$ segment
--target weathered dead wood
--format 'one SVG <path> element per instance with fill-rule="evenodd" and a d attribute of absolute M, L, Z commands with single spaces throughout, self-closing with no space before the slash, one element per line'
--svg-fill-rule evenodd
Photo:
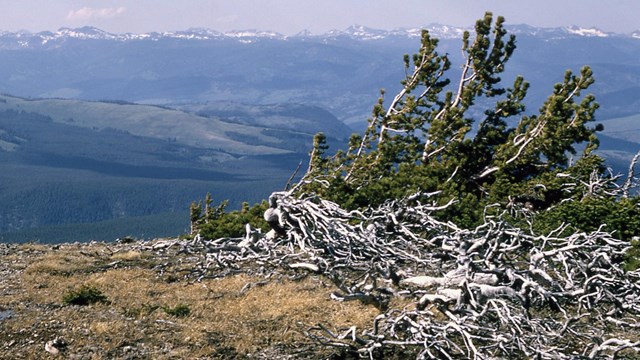
<path fill-rule="evenodd" d="M 323 324 L 309 328 L 305 332 L 321 344 L 348 348 L 373 358 L 383 349 L 398 347 L 414 349 L 417 358 L 528 358 L 555 359 L 612 357 L 622 352 L 640 353 L 640 271 L 626 272 L 621 265 L 629 244 L 602 230 L 566 235 L 567 227 L 562 226 L 548 234 L 535 234 L 513 227 L 496 216 L 474 229 L 462 229 L 452 224 L 439 221 L 431 215 L 440 208 L 430 204 L 433 194 L 417 194 L 405 200 L 390 201 L 374 209 L 347 212 L 336 204 L 311 195 L 297 196 L 290 191 L 272 194 L 273 209 L 279 211 L 278 224 L 283 230 L 282 235 L 268 236 L 248 227 L 245 238 L 177 240 L 162 242 L 148 247 L 150 251 L 182 251 L 202 258 L 198 266 L 185 275 L 196 280 L 222 273 L 235 273 L 247 267 L 268 277 L 278 272 L 323 274 L 341 290 L 333 293 L 333 299 L 344 301 L 354 300 L 374 304 L 383 312 L 368 329 L 349 329 L 348 334 L 333 334 Z M 386 309 L 392 296 L 410 297 L 416 305 L 405 309 Z M 618 331 L 611 333 L 603 324 L 613 324 Z"/>
<path fill-rule="evenodd" d="M 399 285 L 428 290 L 409 290 L 409 294 L 415 294 L 418 311 L 391 312 L 376 321 L 375 330 L 363 330 L 363 339 L 369 339 L 369 343 L 361 349 L 365 354 L 386 346 L 411 346 L 419 348 L 419 356 L 430 358 L 475 358 L 516 356 L 550 358 L 570 358 L 576 354 L 563 354 L 561 344 L 569 342 L 575 347 L 584 349 L 578 356 L 586 356 L 595 351 L 587 339 L 595 334 L 585 326 L 573 327 L 584 317 L 598 321 L 605 318 L 616 319 L 618 326 L 632 328 L 639 323 L 640 288 L 635 283 L 638 273 L 626 273 L 621 267 L 621 259 L 629 244 L 605 232 L 577 233 L 566 237 L 558 236 L 566 227 L 544 236 L 535 236 L 498 221 L 490 221 L 473 230 L 465 230 L 435 220 L 429 215 L 434 208 L 427 206 L 400 207 L 400 202 L 391 202 L 379 208 L 356 216 L 333 207 L 307 199 L 287 204 L 288 210 L 296 213 L 297 225 L 305 236 L 295 241 L 304 241 L 308 249 L 323 249 L 313 254 L 321 256 L 331 255 L 326 272 L 340 276 L 351 294 L 342 294 L 336 299 L 370 298 L 373 288 L 370 283 L 349 280 L 349 274 L 340 271 L 340 265 L 355 268 L 368 275 L 376 273 L 385 281 L 384 272 L 367 263 L 376 258 L 401 277 Z M 603 346 L 596 352 L 611 354 L 623 348 Z M 624 349 L 640 350 L 637 344 L 627 338 Z M 535 314 L 550 311 L 557 313 L 552 317 L 535 318 Z M 357 220 L 346 223 L 340 219 Z M 428 304 L 436 307 L 429 311 Z M 611 316 L 624 313 L 624 317 Z"/>
<path fill-rule="evenodd" d="M 622 187 L 622 195 L 625 199 L 629 197 L 629 193 L 631 189 L 638 187 L 638 180 L 635 176 L 635 167 L 637 163 L 640 158 L 640 150 L 632 159 L 629 166 L 627 177 Z"/>

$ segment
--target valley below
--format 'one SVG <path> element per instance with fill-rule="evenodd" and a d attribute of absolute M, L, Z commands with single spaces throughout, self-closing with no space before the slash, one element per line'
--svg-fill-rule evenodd
<path fill-rule="evenodd" d="M 144 105 L 62 100 L 30 100 L 4 96 L 0 102 L 0 139 L 2 146 L 0 160 L 3 170 L 0 174 L 0 241 L 11 242 L 37 241 L 44 242 L 110 240 L 126 236 L 149 238 L 180 235 L 188 229 L 188 207 L 191 202 L 200 200 L 210 192 L 217 203 L 228 199 L 232 207 L 238 208 L 242 202 L 258 203 L 276 189 L 282 189 L 298 165 L 307 160 L 307 152 L 313 133 L 305 130 L 305 111 L 313 116 L 317 109 L 297 105 L 295 114 L 286 106 L 269 110 L 269 118 L 280 119 L 281 127 L 276 124 L 269 127 L 223 121 L 216 117 L 206 117 L 182 111 Z M 329 115 L 324 123 L 336 129 L 328 134 L 341 139 L 348 137 L 348 128 Z M 290 128 L 293 121 L 299 121 L 296 129 Z"/>

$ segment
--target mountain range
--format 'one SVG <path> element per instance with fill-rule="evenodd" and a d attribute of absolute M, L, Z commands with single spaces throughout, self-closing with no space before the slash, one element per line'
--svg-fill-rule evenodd
<path fill-rule="evenodd" d="M 134 34 L 111 34 L 96 28 L 62 29 L 55 32 L 0 32 L 0 92 L 23 97 L 50 98 L 72 98 L 88 100 L 119 100 L 160 105 L 229 101 L 254 104 L 293 102 L 323 107 L 347 124 L 359 128 L 364 124 L 380 88 L 396 90 L 403 75 L 402 54 L 416 52 L 419 45 L 420 29 L 377 30 L 360 26 L 353 26 L 344 30 L 315 35 L 305 32 L 290 37 L 273 32 L 252 30 L 224 32 L 202 29 L 160 33 Z M 640 103 L 632 95 L 640 89 L 639 53 L 640 31 L 629 34 L 617 34 L 575 27 L 557 28 L 538 28 L 525 25 L 513 25 L 508 29 L 518 36 L 518 48 L 505 73 L 506 81 L 522 73 L 532 85 L 529 98 L 536 108 L 567 69 L 577 70 L 586 63 L 593 67 L 597 81 L 592 90 L 602 103 L 601 118 L 612 118 L 640 112 Z M 469 29 L 440 25 L 427 26 L 432 36 L 440 38 L 440 52 L 449 54 L 454 63 L 461 61 L 460 40 L 462 32 Z"/>
<path fill-rule="evenodd" d="M 0 136 L 0 241 L 112 239 L 117 236 L 133 235 L 148 237 L 177 234 L 187 229 L 188 204 L 210 191 L 217 202 L 228 198 L 235 207 L 242 201 L 256 202 L 284 186 L 296 167 L 307 159 L 313 133 L 325 131 L 332 149 L 340 148 L 351 133 L 363 129 L 382 88 L 393 95 L 404 76 L 402 54 L 418 51 L 421 29 L 381 30 L 354 26 L 318 35 L 305 32 L 292 36 L 257 30 L 221 32 L 205 29 L 143 34 L 113 34 L 91 27 L 44 32 L 0 32 L 0 94 Z M 621 172 L 640 145 L 640 32 L 617 34 L 575 27 L 545 28 L 516 25 L 507 28 L 517 36 L 517 48 L 502 77 L 507 85 L 519 74 L 532 83 L 527 100 L 528 113 L 535 112 L 568 69 L 576 72 L 584 65 L 591 65 L 597 82 L 590 89 L 601 105 L 596 118 L 604 124 L 601 152 L 615 169 Z M 467 29 L 441 25 L 426 26 L 432 36 L 439 38 L 439 53 L 448 53 L 453 63 L 450 78 L 459 77 L 461 35 Z"/>
<path fill-rule="evenodd" d="M 87 40 L 134 41 L 159 41 L 169 39 L 191 40 L 196 41 L 234 39 L 248 42 L 260 39 L 285 40 L 298 40 L 302 39 L 321 40 L 329 40 L 341 37 L 350 38 L 356 40 L 384 40 L 390 38 L 420 38 L 423 29 L 428 30 L 432 36 L 442 39 L 460 39 L 464 31 L 473 31 L 472 27 L 456 27 L 439 24 L 432 24 L 421 28 L 400 28 L 392 30 L 375 29 L 360 25 L 353 25 L 344 30 L 334 30 L 321 34 L 316 34 L 306 31 L 290 36 L 271 31 L 245 30 L 221 32 L 205 28 L 192 28 L 184 31 L 116 34 L 107 32 L 97 28 L 89 26 L 78 28 L 61 28 L 56 31 L 45 31 L 34 33 L 26 31 L 12 32 L 0 32 L 0 44 L 4 49 L 19 48 L 55 47 L 72 39 Z M 623 37 L 640 38 L 640 29 L 629 34 L 622 34 L 603 31 L 597 28 L 585 28 L 574 26 L 550 28 L 540 28 L 523 24 L 507 26 L 509 32 L 517 35 L 534 36 L 549 39 L 560 39 L 574 36 L 591 37 Z"/>

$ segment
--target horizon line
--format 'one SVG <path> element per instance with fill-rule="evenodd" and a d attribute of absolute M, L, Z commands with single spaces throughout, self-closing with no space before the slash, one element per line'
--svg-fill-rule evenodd
<path fill-rule="evenodd" d="M 22 29 L 13 31 L 0 29 L 0 35 L 11 34 L 26 34 L 37 35 L 43 33 L 55 33 L 64 30 L 79 30 L 87 28 L 94 29 L 109 35 L 134 35 L 157 34 L 163 34 L 185 32 L 192 32 L 196 30 L 204 30 L 222 34 L 230 33 L 247 32 L 271 33 L 285 37 L 294 37 L 303 34 L 311 34 L 317 36 L 329 34 L 336 32 L 344 32 L 350 29 L 358 27 L 373 31 L 386 32 L 429 29 L 430 27 L 443 26 L 461 30 L 472 30 L 475 26 L 457 26 L 440 23 L 431 23 L 423 26 L 413 27 L 396 27 L 391 29 L 377 28 L 359 24 L 353 24 L 343 29 L 331 29 L 321 33 L 314 33 L 308 29 L 304 29 L 292 35 L 287 35 L 274 30 L 251 28 L 227 30 L 219 30 L 209 27 L 204 27 L 196 26 L 183 29 L 161 31 L 157 30 L 142 32 L 112 32 L 93 25 L 86 25 L 75 27 L 64 26 L 54 30 L 45 30 L 35 31 L 26 29 Z M 572 25 L 548 27 L 536 26 L 522 23 L 516 24 L 505 24 L 506 29 L 526 26 L 534 29 L 547 30 L 555 30 L 559 29 L 568 30 L 572 29 L 585 30 L 596 30 L 604 34 L 611 35 L 631 35 L 640 32 L 640 29 L 625 33 L 608 31 L 603 30 L 595 26 L 587 27 Z"/>

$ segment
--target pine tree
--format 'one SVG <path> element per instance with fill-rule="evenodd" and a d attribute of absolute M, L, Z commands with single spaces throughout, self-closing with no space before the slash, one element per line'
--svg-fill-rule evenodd
<path fill-rule="evenodd" d="M 191 203 L 190 208 L 190 231 L 191 235 L 195 235 L 196 234 L 201 223 L 202 211 L 202 206 L 201 202 L 196 203 L 195 201 Z"/>
<path fill-rule="evenodd" d="M 566 186 L 569 181 L 588 178 L 593 170 L 603 171 L 603 160 L 593 153 L 599 144 L 595 133 L 603 128 L 587 126 L 593 121 L 598 105 L 592 95 L 580 96 L 594 81 L 591 69 L 585 66 L 577 76 L 568 70 L 562 82 L 554 86 L 552 93 L 535 115 L 526 115 L 524 102 L 530 84 L 521 76 L 516 77 L 510 87 L 504 87 L 501 75 L 516 48 L 515 35 L 507 35 L 503 16 L 494 20 L 490 12 L 475 24 L 475 35 L 465 32 L 462 38 L 463 64 L 459 80 L 455 84 L 447 76 L 452 66 L 447 54 L 437 52 L 438 41 L 426 30 L 422 32 L 420 49 L 415 55 L 404 55 L 405 79 L 401 82 L 402 88 L 387 104 L 384 90 L 374 106 L 368 127 L 362 135 L 352 136 L 347 151 L 339 151 L 332 157 L 326 157 L 326 139 L 321 133 L 316 136 L 309 169 L 299 188 L 300 192 L 313 191 L 348 208 L 374 206 L 390 199 L 405 197 L 418 192 L 440 192 L 439 201 L 443 204 L 455 198 L 457 205 L 448 209 L 444 217 L 470 225 L 479 222 L 488 204 L 497 203 L 503 207 L 536 199 L 536 207 L 547 208 L 558 203 L 566 195 Z M 576 145 L 585 143 L 584 149 L 577 161 L 570 162 L 568 157 L 576 155 Z M 560 172 L 568 172 L 572 177 L 557 177 Z"/>

